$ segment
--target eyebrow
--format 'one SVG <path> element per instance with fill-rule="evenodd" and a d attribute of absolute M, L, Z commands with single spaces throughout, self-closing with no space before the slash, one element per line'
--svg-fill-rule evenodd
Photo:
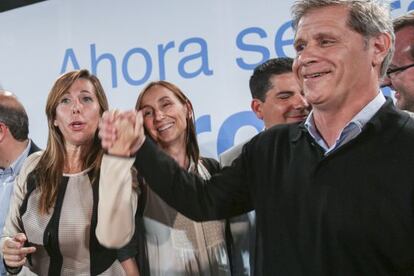
<path fill-rule="evenodd" d="M 90 91 L 86 90 L 85 90 L 81 90 L 80 93 L 95 94 Z M 70 95 L 70 93 L 71 92 L 67 91 L 63 93 L 62 96 L 66 95 Z"/>
<path fill-rule="evenodd" d="M 299 38 L 295 38 L 294 41 L 293 46 L 296 47 L 299 43 L 303 43 L 306 41 L 303 39 Z"/>
<path fill-rule="evenodd" d="M 315 33 L 315 38 L 318 39 L 325 38 L 327 37 L 334 38 L 338 36 L 336 35 L 331 31 L 326 31 L 324 32 L 320 32 L 316 34 Z"/>
<path fill-rule="evenodd" d="M 295 94 L 295 92 L 291 90 L 282 90 L 284 91 L 280 91 L 274 94 L 275 97 L 277 97 L 282 94 L 291 94 L 291 95 Z"/>
<path fill-rule="evenodd" d="M 324 38 L 337 38 L 338 36 L 333 32 L 329 30 L 325 30 L 324 32 L 323 30 L 319 32 L 315 34 L 314 34 L 309 38 L 312 39 L 316 39 L 316 40 Z M 306 41 L 303 38 L 299 37 L 296 36 L 294 39 L 294 45 L 297 43 L 301 42 L 302 43 Z"/>
<path fill-rule="evenodd" d="M 170 99 L 170 97 L 168 96 L 164 96 L 160 98 L 157 102 L 160 102 L 166 99 Z"/>
<path fill-rule="evenodd" d="M 80 93 L 85 93 L 94 94 L 90 91 L 86 90 L 81 90 Z"/>
<path fill-rule="evenodd" d="M 139 110 L 146 108 L 151 108 L 151 109 L 153 108 L 149 105 L 144 105 L 140 107 Z"/>
<path fill-rule="evenodd" d="M 170 100 L 170 97 L 168 96 L 164 96 L 157 100 L 157 103 L 162 102 L 162 101 L 167 99 Z M 152 106 L 147 104 L 145 105 L 144 105 L 139 109 L 148 108 L 152 108 Z"/>

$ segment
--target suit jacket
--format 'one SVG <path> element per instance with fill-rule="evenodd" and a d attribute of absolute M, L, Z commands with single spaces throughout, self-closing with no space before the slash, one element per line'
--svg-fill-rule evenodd
<path fill-rule="evenodd" d="M 31 140 L 31 144 L 28 155 L 32 154 L 33 153 L 42 150 L 32 141 L 34 140 Z"/>

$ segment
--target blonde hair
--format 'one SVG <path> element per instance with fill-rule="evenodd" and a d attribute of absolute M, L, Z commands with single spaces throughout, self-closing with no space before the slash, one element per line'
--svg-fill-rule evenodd
<path fill-rule="evenodd" d="M 53 207 L 56 200 L 58 189 L 61 181 L 66 154 L 65 143 L 64 138 L 58 127 L 53 124 L 56 117 L 56 109 L 63 94 L 67 92 L 71 85 L 78 79 L 85 79 L 90 81 L 95 88 L 95 92 L 100 108 L 100 115 L 108 108 L 108 102 L 103 88 L 98 78 L 94 75 L 90 74 L 88 70 L 83 69 L 69 72 L 62 75 L 56 80 L 48 96 L 45 110 L 48 124 L 48 139 L 46 148 L 33 172 L 37 185 L 41 192 L 39 208 L 40 213 L 48 213 L 51 207 Z M 100 165 L 103 153 L 102 147 L 96 132 L 94 140 L 83 161 L 82 169 L 92 168 L 94 173 L 92 179 L 96 178 Z"/>

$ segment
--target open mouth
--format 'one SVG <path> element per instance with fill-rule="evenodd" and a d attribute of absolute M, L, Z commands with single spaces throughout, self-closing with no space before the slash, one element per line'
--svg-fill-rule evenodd
<path fill-rule="evenodd" d="M 77 130 L 82 130 L 86 124 L 80 121 L 75 121 L 69 124 L 70 128 L 76 131 Z"/>
<path fill-rule="evenodd" d="M 172 127 L 173 125 L 173 123 L 169 123 L 167 124 L 166 124 L 158 128 L 157 129 L 158 132 L 162 132 Z"/>

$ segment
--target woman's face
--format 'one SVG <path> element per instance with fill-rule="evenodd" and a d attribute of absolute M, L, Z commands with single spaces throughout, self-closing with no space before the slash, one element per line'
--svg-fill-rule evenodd
<path fill-rule="evenodd" d="M 64 138 L 66 146 L 71 145 L 76 146 L 85 145 L 93 141 L 100 117 L 100 107 L 94 87 L 90 81 L 86 79 L 77 79 L 70 87 L 66 93 L 62 95 L 56 108 L 56 116 L 54 121 L 54 125 L 59 128 Z"/>
<path fill-rule="evenodd" d="M 143 111 L 144 123 L 145 128 L 153 139 L 164 148 L 174 145 L 185 145 L 185 141 L 187 125 L 186 119 L 191 113 L 188 106 L 180 102 L 173 92 L 161 85 L 155 85 L 145 92 L 141 102 L 141 110 Z"/>

